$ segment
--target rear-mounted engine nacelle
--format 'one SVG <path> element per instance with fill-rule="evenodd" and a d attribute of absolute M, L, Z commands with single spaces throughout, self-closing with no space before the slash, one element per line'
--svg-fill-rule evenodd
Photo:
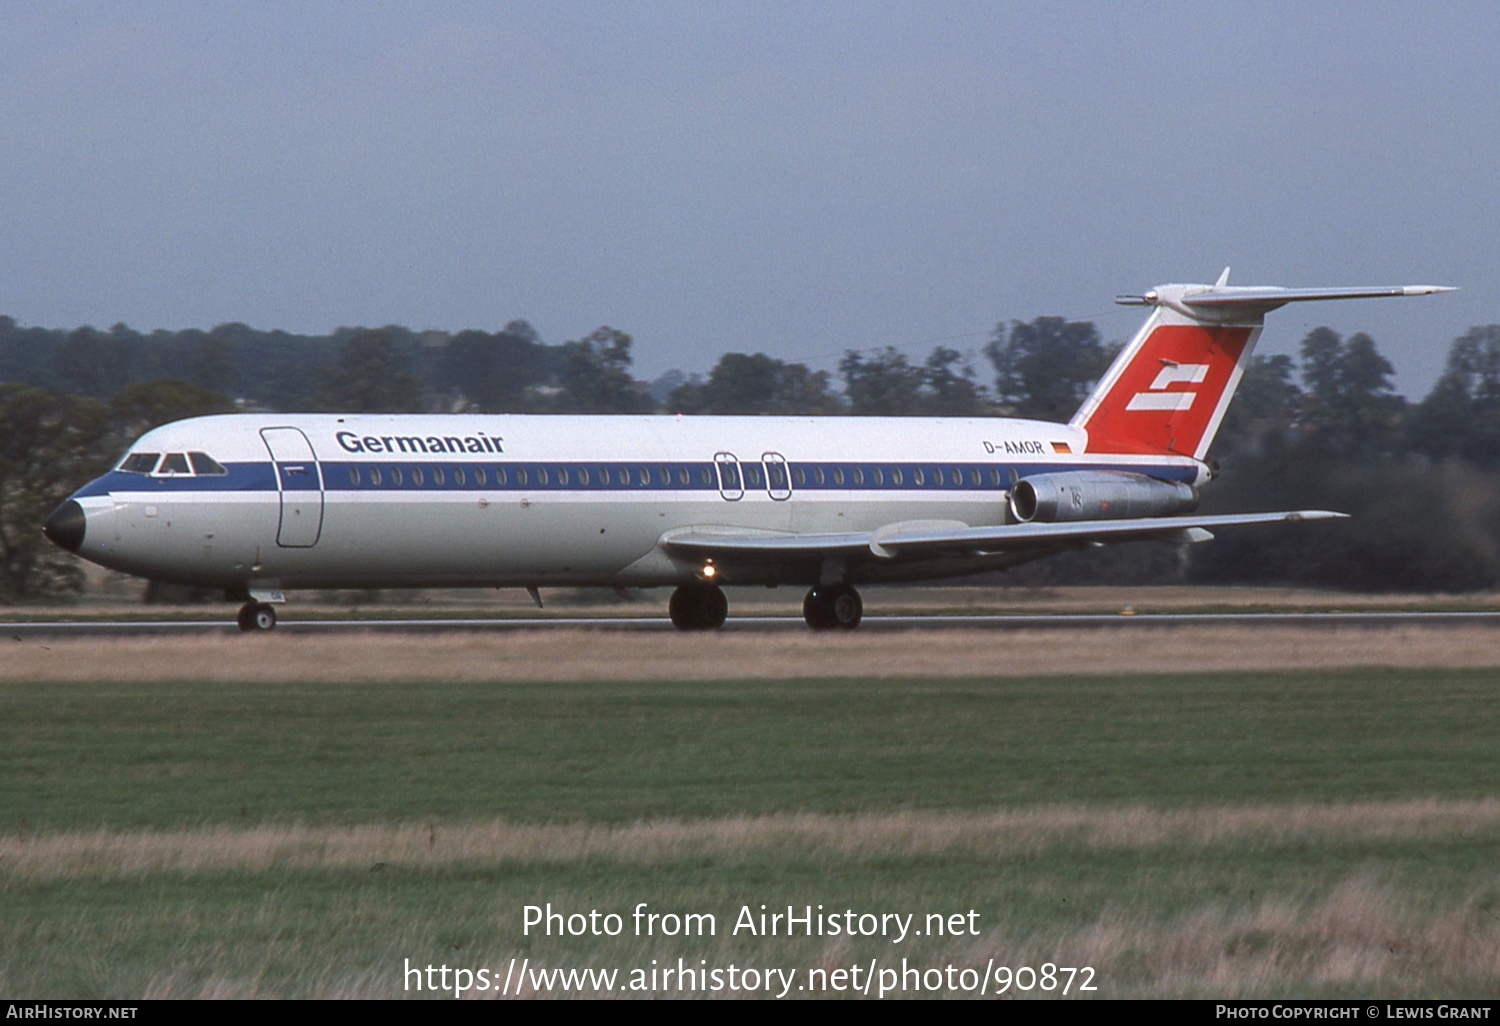
<path fill-rule="evenodd" d="M 1011 487 L 1010 510 L 1018 522 L 1055 522 L 1133 518 L 1167 515 L 1192 511 L 1197 507 L 1199 498 L 1196 490 L 1187 484 L 1165 481 L 1137 473 L 1108 471 L 1078 471 L 1036 475 L 1021 479 Z"/>

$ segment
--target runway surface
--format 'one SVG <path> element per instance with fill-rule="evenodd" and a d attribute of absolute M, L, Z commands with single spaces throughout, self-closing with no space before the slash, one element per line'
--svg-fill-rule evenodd
<path fill-rule="evenodd" d="M 945 614 L 867 615 L 859 626 L 861 631 L 941 629 L 1046 629 L 1172 627 L 1210 625 L 1384 628 L 1398 626 L 1500 626 L 1500 611 L 1361 611 L 1357 612 L 1283 612 L 1056 614 Z M 579 628 L 615 631 L 673 630 L 666 616 L 539 616 L 490 618 L 346 619 L 297 619 L 294 614 L 279 621 L 275 633 L 302 634 L 367 631 L 385 633 L 432 633 L 450 631 L 492 631 Z M 240 633 L 231 614 L 222 617 L 191 620 L 97 620 L 16 622 L 0 624 L 0 638 L 80 637 Z M 759 616 L 730 616 L 723 629 L 729 631 L 767 631 L 808 630 L 802 618 L 795 615 Z"/>

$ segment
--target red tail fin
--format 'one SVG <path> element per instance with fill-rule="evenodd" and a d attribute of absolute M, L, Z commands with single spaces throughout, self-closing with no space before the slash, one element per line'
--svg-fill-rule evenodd
<path fill-rule="evenodd" d="M 1071 423 L 1088 431 L 1088 451 L 1106 453 L 1174 453 L 1203 459 L 1259 335 L 1260 325 L 1197 324 L 1183 317 L 1167 318 L 1159 309 L 1120 356 Z"/>

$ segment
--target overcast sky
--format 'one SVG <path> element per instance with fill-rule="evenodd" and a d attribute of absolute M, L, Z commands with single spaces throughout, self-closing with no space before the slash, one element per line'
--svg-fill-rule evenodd
<path fill-rule="evenodd" d="M 1371 331 L 1411 397 L 1426 393 L 1455 334 L 1500 318 L 1500 4 L 1324 3 L 578 3 L 34 2 L 0 1 L 0 312 L 37 326 L 207 327 L 226 321 L 319 334 L 344 324 L 492 330 L 523 317 L 555 344 L 607 324 L 633 334 L 638 374 L 706 370 L 723 351 L 759 351 L 833 368 L 842 349 L 901 343 L 920 359 L 936 341 L 976 349 L 997 321 L 1051 314 L 1096 320 L 1106 338 L 1128 337 L 1141 311 L 1113 307 L 1112 295 L 1173 281 L 1210 281 L 1229 263 L 1240 285 L 1455 284 L 1456 296 L 1295 307 L 1271 315 L 1263 346 L 1289 352 L 1311 326 Z"/>

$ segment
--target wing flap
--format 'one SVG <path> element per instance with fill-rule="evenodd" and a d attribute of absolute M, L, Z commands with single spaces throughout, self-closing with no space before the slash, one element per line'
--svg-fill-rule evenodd
<path fill-rule="evenodd" d="M 1063 523 L 1032 523 L 969 528 L 960 532 L 915 532 L 895 534 L 881 539 L 882 548 L 901 552 L 916 549 L 964 546 L 983 552 L 994 552 L 1067 541 L 1105 542 L 1144 538 L 1189 542 L 1209 540 L 1196 532 L 1207 532 L 1217 528 L 1273 523 L 1346 518 L 1347 514 L 1324 510 L 1300 510 L 1244 514 L 1139 518 L 1110 521 L 1079 521 Z"/>
<path fill-rule="evenodd" d="M 1209 540 L 1214 528 L 1347 518 L 1347 514 L 1326 510 L 1296 510 L 1259 513 L 1142 518 L 1108 521 L 1082 521 L 1063 523 L 1034 523 L 970 527 L 954 522 L 897 524 L 868 533 L 801 534 L 745 531 L 728 528 L 689 528 L 669 533 L 660 540 L 663 547 L 687 550 L 703 556 L 765 558 L 871 555 L 883 560 L 920 556 L 936 550 L 959 549 L 979 554 L 1040 547 L 1057 544 L 1154 539 L 1182 544 Z"/>
<path fill-rule="evenodd" d="M 660 539 L 661 546 L 706 554 L 784 556 L 815 556 L 825 554 L 855 553 L 869 551 L 870 533 L 797 534 L 765 531 L 742 531 L 713 527 L 696 527 L 669 532 Z"/>

